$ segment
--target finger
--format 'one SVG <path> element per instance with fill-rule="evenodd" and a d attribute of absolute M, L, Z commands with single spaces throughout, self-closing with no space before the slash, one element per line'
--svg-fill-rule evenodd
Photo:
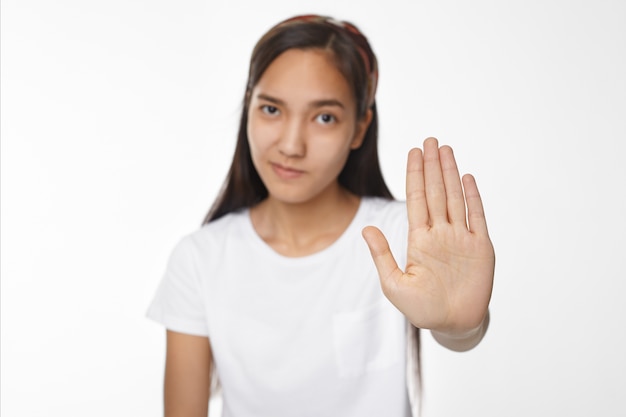
<path fill-rule="evenodd" d="M 388 290 L 394 287 L 399 278 L 403 273 L 398 266 L 389 247 L 387 240 L 379 229 L 373 226 L 369 226 L 363 229 L 362 234 L 368 246 L 380 278 L 383 291 L 388 297 Z"/>
<path fill-rule="evenodd" d="M 439 151 L 440 158 L 445 188 L 448 217 L 448 222 L 455 224 L 461 224 L 466 227 L 466 211 L 465 200 L 461 180 L 453 152 L 452 148 L 448 146 L 442 146 Z"/>
<path fill-rule="evenodd" d="M 463 176 L 463 184 L 465 192 L 465 197 L 467 204 L 469 230 L 474 233 L 483 234 L 488 234 L 487 226 L 482 202 L 475 179 L 472 175 L 467 174 Z"/>
<path fill-rule="evenodd" d="M 408 155 L 407 166 L 406 189 L 407 209 L 408 215 L 409 229 L 412 230 L 416 228 L 428 227 L 429 223 L 428 207 L 427 207 L 424 183 L 423 159 L 422 150 L 415 148 L 410 151 Z"/>
<path fill-rule="evenodd" d="M 424 167 L 425 191 L 428 209 L 431 225 L 440 222 L 448 222 L 447 212 L 445 188 L 439 156 L 438 140 L 434 138 L 429 138 L 424 141 Z"/>

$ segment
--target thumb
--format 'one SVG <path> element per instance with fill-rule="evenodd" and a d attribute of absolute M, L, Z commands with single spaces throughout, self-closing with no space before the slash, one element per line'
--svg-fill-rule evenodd
<path fill-rule="evenodd" d="M 402 276 L 402 272 L 399 268 L 392 254 L 388 243 L 384 235 L 378 228 L 371 226 L 367 226 L 362 231 L 362 235 L 368 246 L 380 278 L 383 290 L 386 294 L 388 289 L 395 286 L 394 283 Z"/>

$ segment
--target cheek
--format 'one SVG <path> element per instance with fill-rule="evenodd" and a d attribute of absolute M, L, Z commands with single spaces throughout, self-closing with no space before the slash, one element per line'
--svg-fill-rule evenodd
<path fill-rule="evenodd" d="M 311 155 L 314 151 L 316 156 L 309 155 L 322 163 L 326 164 L 331 171 L 336 171 L 337 175 L 342 170 L 351 151 L 350 146 L 351 141 L 343 134 L 332 137 L 329 137 L 328 140 L 320 141 L 317 146 L 311 146 L 309 147 Z"/>
<path fill-rule="evenodd" d="M 247 133 L 249 145 L 253 156 L 266 149 L 271 146 L 276 136 L 276 127 L 270 123 L 264 123 L 257 118 L 253 117 L 249 117 L 247 125 Z"/>
<path fill-rule="evenodd" d="M 355 130 L 349 125 L 348 125 L 336 133 L 338 134 L 334 139 L 332 145 L 329 146 L 328 149 L 332 149 L 336 157 L 335 159 L 339 161 L 344 161 L 348 156 L 352 149 L 352 146 L 354 139 Z"/>

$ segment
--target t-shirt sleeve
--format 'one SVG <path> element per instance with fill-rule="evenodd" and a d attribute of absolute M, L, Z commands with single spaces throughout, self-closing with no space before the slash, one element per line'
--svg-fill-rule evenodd
<path fill-rule="evenodd" d="M 163 325 L 169 330 L 199 336 L 208 336 L 206 310 L 202 298 L 202 283 L 198 271 L 195 245 L 190 237 L 186 237 L 175 247 L 169 259 L 166 270 L 155 296 L 147 312 L 147 317 Z"/>

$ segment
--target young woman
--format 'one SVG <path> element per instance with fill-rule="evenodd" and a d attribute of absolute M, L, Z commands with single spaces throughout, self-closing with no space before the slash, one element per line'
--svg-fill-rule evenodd
<path fill-rule="evenodd" d="M 223 416 L 406 416 L 417 413 L 417 328 L 428 329 L 442 346 L 459 351 L 470 349 L 480 341 L 486 331 L 495 259 L 474 177 L 459 176 L 452 150 L 429 137 L 421 149 L 410 150 L 407 164 L 406 203 L 394 201 L 382 177 L 377 157 L 377 115 L 375 97 L 378 73 L 376 59 L 365 37 L 352 24 L 310 14 L 283 21 L 262 37 L 253 51 L 235 154 L 224 186 L 201 228 L 183 239 L 175 249 L 148 315 L 167 327 L 167 350 L 165 380 L 165 416 L 206 416 L 213 374 L 219 377 L 223 393 Z"/>

